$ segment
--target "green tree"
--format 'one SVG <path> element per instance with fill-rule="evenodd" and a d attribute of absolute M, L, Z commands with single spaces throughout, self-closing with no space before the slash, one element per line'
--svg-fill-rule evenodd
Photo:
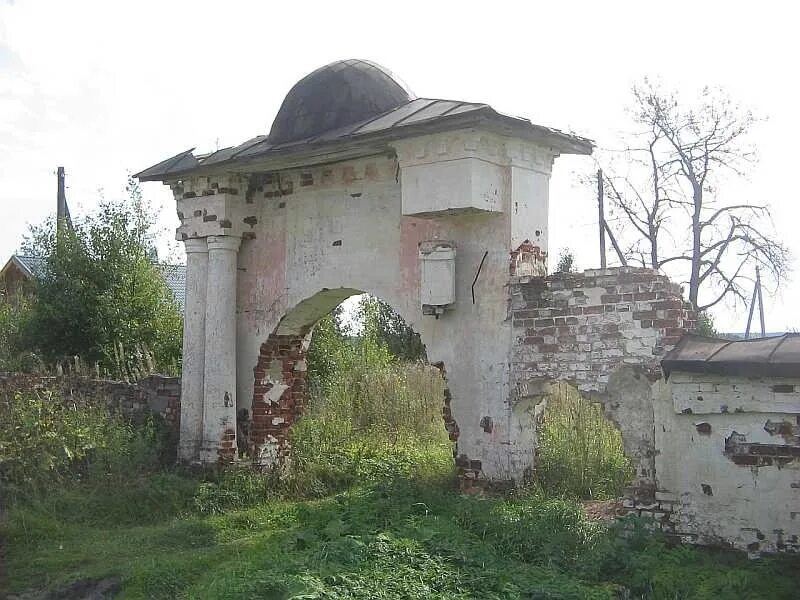
<path fill-rule="evenodd" d="M 570 248 L 562 248 L 560 252 L 556 269 L 556 273 L 573 273 L 576 271 L 574 255 Z"/>
<path fill-rule="evenodd" d="M 699 311 L 697 314 L 697 324 L 695 333 L 708 337 L 719 337 L 719 333 L 716 328 L 713 316 L 707 311 Z"/>
<path fill-rule="evenodd" d="M 309 385 L 314 395 L 325 396 L 331 392 L 332 387 L 339 384 L 343 375 L 361 370 L 381 369 L 398 360 L 402 362 L 425 360 L 425 349 L 418 334 L 386 303 L 372 296 L 364 295 L 360 300 L 350 321 L 345 321 L 341 305 L 324 317 L 315 325 L 308 353 L 308 363 Z"/>
<path fill-rule="evenodd" d="M 391 354 L 401 360 L 426 360 L 426 350 L 419 334 L 387 303 L 377 298 L 366 295 L 360 300 L 357 317 L 364 323 L 365 331 L 370 327 L 374 326 L 374 334 L 388 349 Z"/>
<path fill-rule="evenodd" d="M 340 305 L 314 325 L 312 340 L 307 354 L 308 360 L 308 379 L 310 388 L 315 392 L 320 391 L 342 365 L 343 354 L 347 349 L 347 341 L 341 323 L 341 308 Z"/>
<path fill-rule="evenodd" d="M 35 369 L 37 365 L 36 357 L 29 352 L 20 352 L 20 336 L 30 316 L 30 299 L 27 294 L 22 294 L 12 302 L 0 298 L 0 371 L 30 371 Z"/>
<path fill-rule="evenodd" d="M 132 357 L 144 351 L 150 368 L 170 372 L 178 370 L 181 350 L 182 320 L 175 299 L 151 259 L 154 254 L 154 216 L 134 180 L 129 179 L 126 200 L 101 200 L 95 213 L 75 220 L 72 227 L 62 226 L 57 233 L 53 220 L 32 229 L 25 243 L 26 252 L 44 258 L 45 267 L 36 284 L 31 313 L 21 337 L 29 349 L 36 351 L 49 363 L 77 355 L 85 361 L 97 362 L 105 369 L 115 374 L 124 373 Z"/>

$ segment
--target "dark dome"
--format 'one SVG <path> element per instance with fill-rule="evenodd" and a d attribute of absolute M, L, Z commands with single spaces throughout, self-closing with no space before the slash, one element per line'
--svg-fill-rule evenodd
<path fill-rule="evenodd" d="M 316 70 L 296 83 L 286 96 L 273 123 L 268 139 L 272 145 L 302 140 L 349 125 L 361 122 L 403 105 L 413 99 L 413 95 L 384 68 L 369 61 L 351 59 L 334 62 Z"/>

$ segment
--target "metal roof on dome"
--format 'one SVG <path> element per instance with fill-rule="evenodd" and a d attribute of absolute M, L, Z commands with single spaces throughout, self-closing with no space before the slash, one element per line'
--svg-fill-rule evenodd
<path fill-rule="evenodd" d="M 405 137 L 480 125 L 501 134 L 517 136 L 550 146 L 562 154 L 590 154 L 594 146 L 591 140 L 532 123 L 527 119 L 502 114 L 486 104 L 442 99 L 416 98 L 385 69 L 367 61 L 353 61 L 336 62 L 316 71 L 298 82 L 287 95 L 269 134 L 256 136 L 237 146 L 221 149 L 206 155 L 194 155 L 193 149 L 180 153 L 136 174 L 141 181 L 164 181 L 176 179 L 191 173 L 243 169 L 255 162 L 263 162 L 273 158 L 304 157 L 310 165 L 316 157 L 335 150 L 345 144 L 374 152 L 389 149 L 389 142 Z"/>
<path fill-rule="evenodd" d="M 742 340 L 731 340 L 705 337 L 691 334 L 683 336 L 675 348 L 664 357 L 661 364 L 667 378 L 671 372 L 676 371 L 730 375 L 757 376 L 800 377 L 800 333 L 787 333 L 780 336 Z"/>
<path fill-rule="evenodd" d="M 384 68 L 369 61 L 351 59 L 334 62 L 316 70 L 296 83 L 286 96 L 273 123 L 268 139 L 273 145 L 306 139 L 378 116 L 407 103 L 413 99 L 413 95 Z"/>

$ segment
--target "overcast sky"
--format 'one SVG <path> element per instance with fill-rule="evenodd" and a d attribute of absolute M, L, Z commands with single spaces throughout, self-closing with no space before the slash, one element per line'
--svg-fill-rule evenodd
<path fill-rule="evenodd" d="M 419 96 L 486 102 L 502 111 L 590 137 L 601 146 L 611 146 L 628 123 L 625 111 L 632 84 L 647 75 L 690 95 L 706 84 L 722 86 L 738 101 L 768 119 L 753 133 L 761 159 L 748 180 L 736 185 L 737 198 L 771 203 L 778 234 L 800 258 L 796 145 L 800 136 L 798 10 L 789 2 L 533 2 L 303 2 L 53 1 L 0 0 L 0 262 L 16 250 L 29 223 L 40 221 L 55 210 L 55 167 L 66 167 L 69 203 L 73 214 L 91 209 L 100 194 L 122 195 L 127 171 L 135 172 L 190 147 L 203 151 L 235 144 L 268 130 L 284 95 L 298 79 L 318 67 L 341 58 L 368 58 L 394 71 Z M 551 187 L 550 254 L 567 245 L 575 251 L 579 268 L 598 266 L 594 195 L 576 183 L 576 174 L 593 169 L 591 159 L 566 157 L 557 159 Z M 778 296 L 765 298 L 768 330 L 800 329 L 800 274 L 796 273 Z M 144 192 L 161 210 L 165 249 L 178 223 L 169 191 L 158 183 L 145 184 Z M 723 331 L 743 331 L 745 314 L 720 307 L 714 316 Z"/>

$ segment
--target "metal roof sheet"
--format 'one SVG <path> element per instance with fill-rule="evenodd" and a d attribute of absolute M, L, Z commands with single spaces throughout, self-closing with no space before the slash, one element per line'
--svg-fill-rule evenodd
<path fill-rule="evenodd" d="M 495 123 L 505 132 L 530 136 L 552 146 L 562 153 L 590 154 L 594 145 L 591 140 L 550 128 L 533 124 L 527 119 L 504 115 L 484 104 L 435 99 L 417 98 L 387 112 L 357 123 L 347 124 L 332 130 L 317 133 L 305 139 L 274 143 L 266 136 L 257 136 L 237 146 L 216 151 L 208 156 L 195 156 L 188 151 L 161 162 L 135 175 L 141 181 L 164 181 L 181 177 L 191 172 L 219 166 L 240 167 L 250 161 L 261 158 L 269 158 L 272 154 L 301 153 L 309 148 L 347 141 L 369 144 L 416 134 L 473 126 L 479 123 Z"/>
<path fill-rule="evenodd" d="M 404 125 L 432 118 L 439 117 L 452 112 L 461 107 L 469 105 L 473 108 L 479 108 L 488 107 L 488 105 L 470 105 L 468 103 L 446 100 L 435 100 L 424 108 L 415 112 L 403 120 Z"/>
<path fill-rule="evenodd" d="M 665 356 L 661 363 L 666 376 L 675 371 L 751 376 L 800 377 L 800 334 L 788 333 L 778 336 L 745 340 L 731 340 L 712 338 L 695 335 L 685 335 L 671 352 Z"/>
<path fill-rule="evenodd" d="M 188 171 L 198 166 L 200 162 L 192 153 L 195 148 L 191 148 L 174 156 L 164 160 L 154 165 L 135 175 L 139 180 L 157 180 L 164 173 Z"/>
<path fill-rule="evenodd" d="M 357 131 L 362 134 L 381 130 L 395 126 L 400 120 L 411 115 L 415 112 L 424 108 L 436 101 L 425 98 L 418 98 L 396 109 L 390 111 L 360 126 Z"/>
<path fill-rule="evenodd" d="M 162 276 L 167 286 L 172 293 L 179 307 L 181 313 L 184 313 L 185 302 L 186 280 L 186 265 L 156 264 L 156 268 Z"/>

